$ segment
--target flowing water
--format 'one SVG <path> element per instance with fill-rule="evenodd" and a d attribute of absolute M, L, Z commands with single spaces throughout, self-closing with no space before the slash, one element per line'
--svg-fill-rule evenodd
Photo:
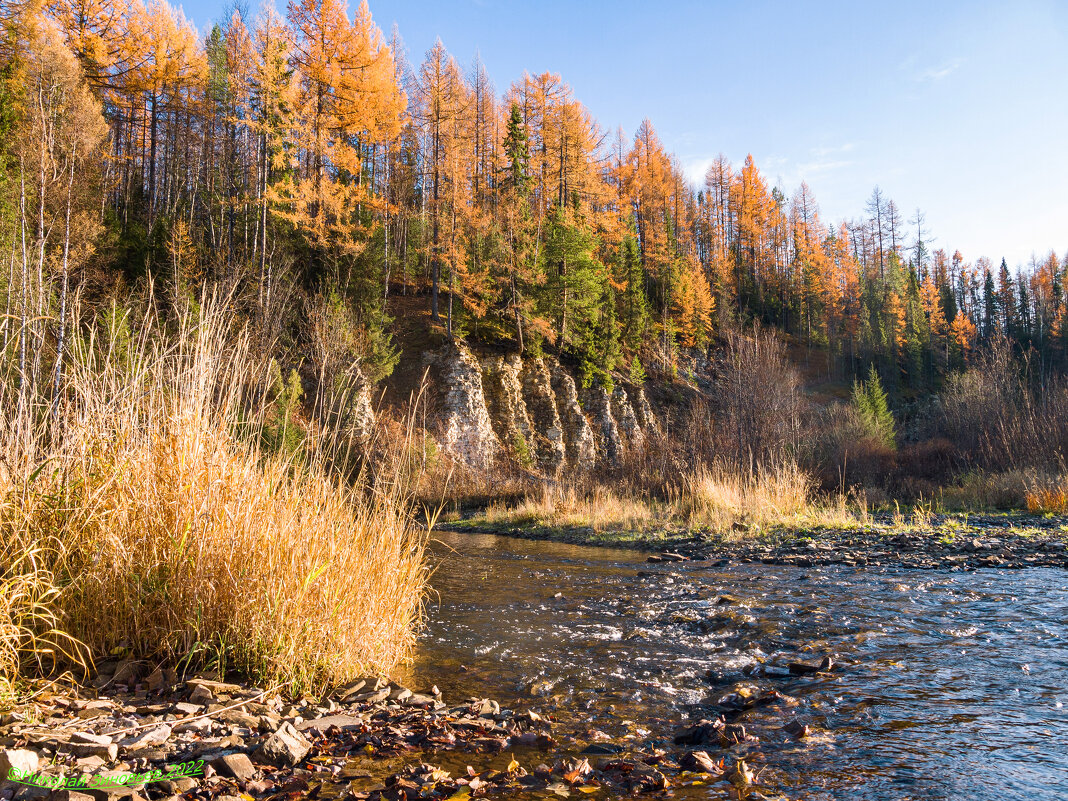
<path fill-rule="evenodd" d="M 558 739 L 575 753 L 590 743 L 609 742 L 631 749 L 656 745 L 673 750 L 671 732 L 689 717 L 715 717 L 713 703 L 741 681 L 776 689 L 797 701 L 751 709 L 738 718 L 761 741 L 732 749 L 763 769 L 758 782 L 786 797 L 812 799 L 1068 799 L 1068 572 L 1056 569 L 963 572 L 750 565 L 716 569 L 700 563 L 646 565 L 642 553 L 479 535 L 444 534 L 433 548 L 435 597 L 410 681 L 422 685 L 437 684 L 451 702 L 486 695 L 506 705 L 548 710 L 559 720 Z M 845 664 L 827 676 L 747 679 L 746 671 L 761 661 L 817 660 L 833 653 Z M 779 728 L 794 716 L 813 727 L 813 735 L 797 743 Z M 678 798 L 717 798 L 725 795 L 723 784 L 679 790 Z"/>

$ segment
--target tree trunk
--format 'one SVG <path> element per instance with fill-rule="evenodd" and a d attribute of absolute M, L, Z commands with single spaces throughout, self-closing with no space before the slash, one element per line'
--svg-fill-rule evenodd
<path fill-rule="evenodd" d="M 76 143 L 70 157 L 71 162 L 66 209 L 63 252 L 61 272 L 62 276 L 56 362 L 53 386 L 52 409 L 53 418 L 57 413 L 63 369 L 66 327 L 66 311 L 69 281 L 69 255 L 72 194 L 75 170 L 76 148 Z"/>

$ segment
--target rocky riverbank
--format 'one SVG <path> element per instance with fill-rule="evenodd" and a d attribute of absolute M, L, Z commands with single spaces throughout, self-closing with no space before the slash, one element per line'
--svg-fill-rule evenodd
<path fill-rule="evenodd" d="M 610 743 L 590 743 L 584 750 L 560 746 L 553 737 L 553 720 L 536 712 L 507 710 L 491 699 L 472 698 L 460 705 L 448 705 L 434 687 L 422 694 L 379 678 L 360 679 L 320 700 L 288 699 L 276 692 L 199 676 L 179 681 L 173 672 L 157 670 L 141 677 L 134 662 L 109 665 L 92 687 L 56 687 L 0 718 L 0 797 L 12 801 L 253 801 L 289 801 L 300 798 L 411 800 L 495 796 L 566 797 L 573 792 L 609 797 L 719 781 L 746 787 L 755 779 L 742 750 L 758 740 L 728 720 L 749 708 L 788 700 L 777 692 L 734 691 L 718 703 L 722 716 L 689 725 L 630 751 Z M 798 723 L 784 730 L 791 737 L 805 737 L 809 729 Z M 712 745 L 719 758 L 688 747 Z"/>
<path fill-rule="evenodd" d="M 801 531 L 774 530 L 754 533 L 740 524 L 728 535 L 682 529 L 643 532 L 615 531 L 530 525 L 514 526 L 456 521 L 439 526 L 451 530 L 589 545 L 633 548 L 652 552 L 650 562 L 706 561 L 718 566 L 743 563 L 758 563 L 807 567 L 820 565 L 887 566 L 920 569 L 1020 568 L 1038 566 L 1068 568 L 1068 518 L 1020 514 L 932 515 L 925 525 L 901 524 L 888 515 L 876 515 L 871 524 L 849 530 L 814 529 Z"/>

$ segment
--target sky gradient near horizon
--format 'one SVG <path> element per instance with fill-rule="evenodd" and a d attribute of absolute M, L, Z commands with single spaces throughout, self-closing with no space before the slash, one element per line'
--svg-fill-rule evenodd
<path fill-rule="evenodd" d="M 749 152 L 762 173 L 791 196 L 803 178 L 814 192 L 825 223 L 861 216 L 875 184 L 896 202 L 907 220 L 922 208 L 936 247 L 961 251 L 967 262 L 985 254 L 997 264 L 1003 256 L 1013 268 L 1054 250 L 1063 257 L 1068 246 L 1068 2 L 1052 0 L 870 4 L 753 1 L 744 3 L 541 0 L 368 0 L 374 18 L 387 36 L 395 22 L 415 68 L 438 37 L 465 67 L 478 52 L 500 94 L 524 72 L 558 72 L 607 130 L 622 126 L 629 139 L 646 115 L 695 182 L 719 152 L 739 166 Z M 223 19 L 234 0 L 182 0 L 185 13 L 202 32 Z M 260 0 L 243 0 L 255 15 Z M 283 14 L 286 0 L 275 0 Z"/>

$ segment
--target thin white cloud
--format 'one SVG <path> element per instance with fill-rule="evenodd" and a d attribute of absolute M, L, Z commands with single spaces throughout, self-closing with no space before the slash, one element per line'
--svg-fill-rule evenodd
<path fill-rule="evenodd" d="M 937 65 L 920 70 L 914 73 L 913 80 L 917 82 L 926 83 L 939 81 L 947 77 L 961 67 L 964 62 L 964 58 L 955 58 Z"/>

